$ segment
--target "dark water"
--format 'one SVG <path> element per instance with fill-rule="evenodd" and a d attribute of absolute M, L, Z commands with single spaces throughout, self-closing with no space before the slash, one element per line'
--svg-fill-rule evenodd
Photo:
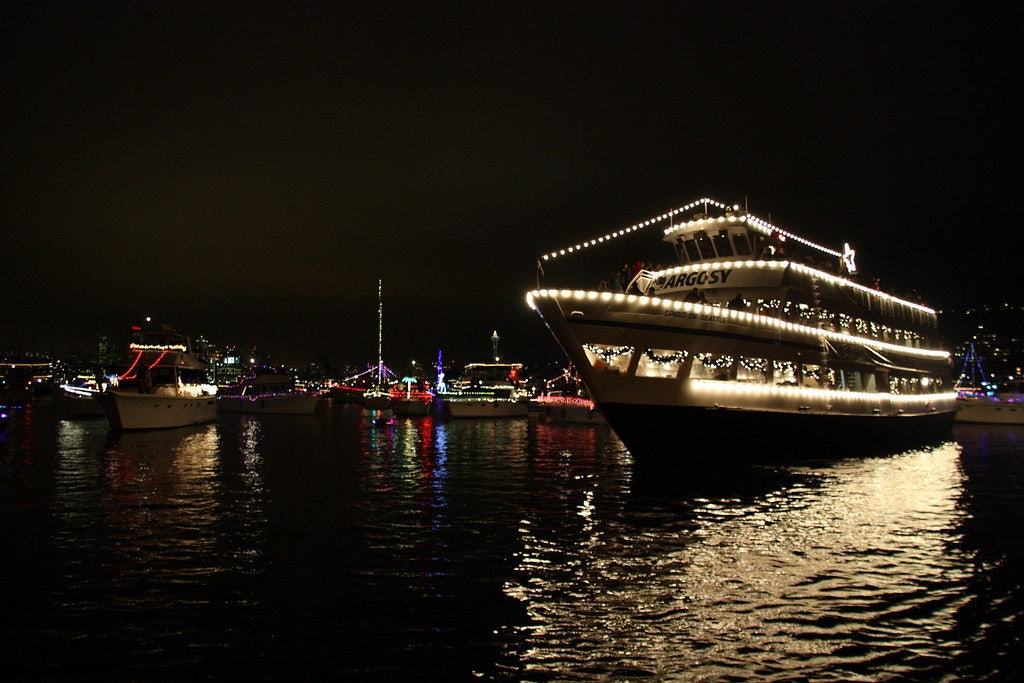
<path fill-rule="evenodd" d="M 366 681 L 727 681 L 800 680 L 872 681 L 1013 680 L 1021 674 L 1024 622 L 1024 428 L 957 426 L 954 441 L 933 448 L 874 456 L 687 473 L 640 470 L 606 426 L 541 425 L 533 420 L 438 422 L 428 418 L 398 419 L 384 426 L 370 425 L 357 406 L 327 404 L 315 417 L 221 415 L 215 424 L 169 431 L 110 434 L 101 420 L 70 419 L 56 408 L 18 412 L 0 433 L 0 575 L 3 579 L 0 651 L 5 679 L 320 679 Z"/>

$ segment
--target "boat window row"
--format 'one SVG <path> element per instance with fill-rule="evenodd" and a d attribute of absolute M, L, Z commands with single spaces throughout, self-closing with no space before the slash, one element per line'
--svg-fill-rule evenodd
<path fill-rule="evenodd" d="M 915 348 L 921 348 L 927 340 L 920 332 L 841 313 L 837 313 L 814 307 L 811 303 L 791 300 L 769 299 L 759 298 L 751 301 L 744 299 L 741 307 L 730 302 L 724 305 L 729 308 L 739 308 L 756 314 L 827 330 Z M 723 307 L 722 302 L 708 301 L 708 305 L 715 307 Z"/>
<path fill-rule="evenodd" d="M 677 239 L 674 246 L 680 263 L 697 262 L 704 260 L 716 258 L 729 258 L 737 256 L 751 257 L 753 252 L 746 229 L 731 231 L 723 228 L 709 234 L 705 229 Z"/>
<path fill-rule="evenodd" d="M 677 238 L 674 243 L 678 262 L 683 265 L 719 258 L 755 257 L 773 259 L 790 258 L 795 255 L 787 256 L 781 245 L 768 238 L 757 236 L 752 243 L 747 230 L 742 228 L 723 228 L 712 232 L 702 230 Z M 937 323 L 934 315 L 868 289 L 838 285 L 842 287 L 844 295 L 856 304 L 887 317 L 904 320 L 912 324 L 935 327 Z M 809 253 L 797 255 L 797 261 L 803 262 L 812 267 L 828 271 L 835 270 L 833 261 L 823 263 Z M 796 243 L 789 248 L 799 248 Z"/>
<path fill-rule="evenodd" d="M 806 363 L 752 356 L 721 354 L 706 352 L 693 353 L 679 349 L 652 349 L 642 351 L 637 360 L 635 375 L 639 377 L 674 379 L 684 378 L 719 381 L 733 381 L 754 384 L 800 387 L 857 392 L 887 392 L 891 394 L 910 395 L 938 393 L 944 391 L 945 380 L 917 373 L 882 370 L 828 367 L 813 363 Z M 636 351 L 635 347 L 584 343 L 583 348 L 593 368 L 602 373 L 627 374 Z"/>

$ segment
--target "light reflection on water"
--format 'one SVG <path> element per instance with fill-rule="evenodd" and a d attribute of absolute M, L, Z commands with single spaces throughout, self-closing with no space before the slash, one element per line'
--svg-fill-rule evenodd
<path fill-rule="evenodd" d="M 345 676 L 366 680 L 877 680 L 902 676 L 914 680 L 1002 679 L 1020 645 L 1022 482 L 1021 430 L 959 430 L 957 443 L 883 456 L 693 472 L 650 471 L 638 466 L 606 425 L 551 425 L 533 420 L 366 419 L 359 409 L 329 405 L 316 416 L 223 416 L 207 426 L 152 432 L 108 433 L 102 422 L 30 414 L 0 434 L 0 544 L 8 583 L 20 586 L 0 601 L 8 618 L 0 633 L 14 659 L 42 678 L 100 671 L 127 678 Z"/>
<path fill-rule="evenodd" d="M 537 679 L 548 675 L 609 676 L 637 675 L 711 680 L 810 677 L 844 679 L 880 670 L 913 672 L 944 661 L 951 653 L 941 644 L 964 600 L 965 558 L 957 549 L 963 476 L 959 466 L 959 446 L 952 443 L 930 450 L 905 453 L 886 458 L 842 461 L 826 468 L 784 468 L 798 476 L 794 483 L 755 497 L 722 497 L 664 501 L 640 500 L 634 506 L 595 505 L 593 491 L 581 492 L 575 533 L 547 533 L 526 521 L 520 528 L 523 549 L 519 579 L 505 587 L 508 593 L 527 604 L 532 623 L 524 627 L 526 668 Z"/>

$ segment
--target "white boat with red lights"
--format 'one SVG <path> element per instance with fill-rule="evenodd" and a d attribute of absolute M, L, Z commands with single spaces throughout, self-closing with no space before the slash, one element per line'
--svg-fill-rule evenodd
<path fill-rule="evenodd" d="M 957 408 L 949 353 L 939 345 L 935 310 L 858 283 L 853 251 L 847 244 L 842 251 L 820 246 L 733 206 L 703 198 L 627 228 L 541 257 L 537 277 L 552 278 L 558 262 L 632 234 L 661 226 L 661 240 L 668 245 L 653 260 L 674 265 L 638 268 L 624 292 L 550 285 L 528 292 L 527 303 L 540 315 L 581 376 L 604 417 L 634 455 L 700 462 L 727 456 L 803 452 L 831 453 L 844 446 L 908 444 L 938 440 L 950 434 Z"/>
<path fill-rule="evenodd" d="M 168 326 L 147 327 L 133 327 L 127 362 L 121 367 L 109 386 L 95 397 L 112 429 L 123 430 L 168 428 L 207 423 L 217 418 L 216 386 L 208 381 L 206 374 L 206 364 L 200 350 L 195 347 L 192 339 Z"/>

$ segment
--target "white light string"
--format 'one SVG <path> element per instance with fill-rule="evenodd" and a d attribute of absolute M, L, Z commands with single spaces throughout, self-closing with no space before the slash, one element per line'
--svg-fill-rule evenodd
<path fill-rule="evenodd" d="M 555 251 L 542 255 L 539 260 L 546 261 L 568 255 L 636 232 L 701 206 L 707 207 L 711 206 L 726 211 L 739 211 L 738 205 L 731 206 L 709 198 L 701 198 L 686 205 L 614 232 Z M 831 255 L 837 258 L 842 258 L 842 253 L 817 244 L 791 233 L 748 213 L 743 215 L 753 227 L 769 235 L 773 232 Z M 684 226 L 673 225 L 663 231 L 665 235 Z M 723 217 L 712 219 L 722 222 L 728 220 L 740 220 L 735 217 Z M 709 220 L 705 218 L 688 221 L 685 225 Z"/>

